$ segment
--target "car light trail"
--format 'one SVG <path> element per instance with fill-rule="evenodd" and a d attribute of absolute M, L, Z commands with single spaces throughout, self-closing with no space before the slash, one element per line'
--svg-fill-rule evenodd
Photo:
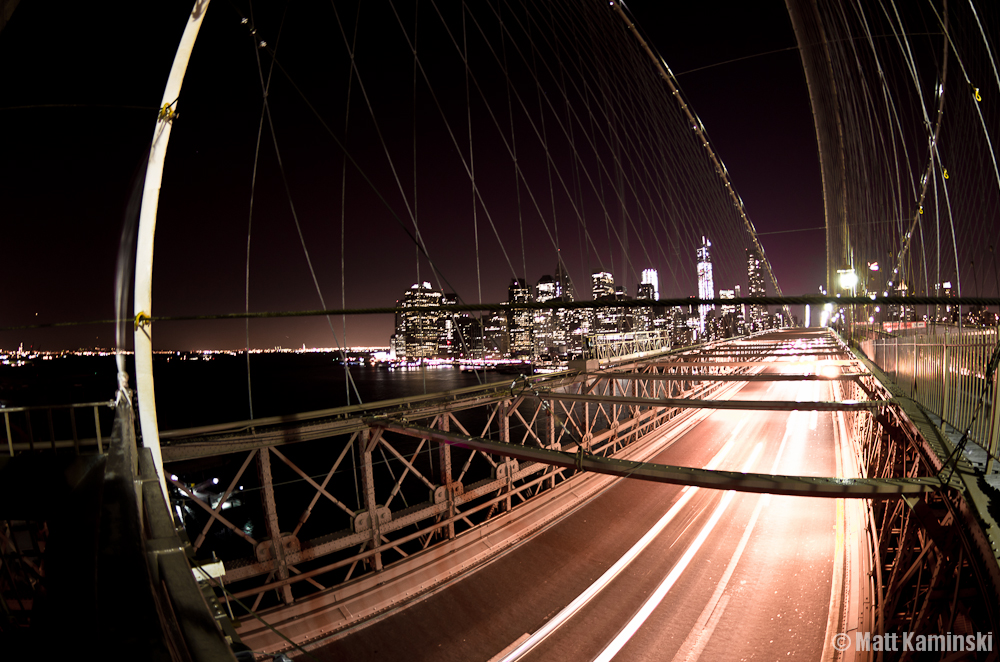
<path fill-rule="evenodd" d="M 734 491 L 727 491 L 709 520 L 678 562 L 645 603 L 609 645 L 595 658 L 594 662 L 607 662 L 614 658 L 663 599 L 695 556 L 720 519 L 735 495 Z M 753 452 L 741 471 L 747 474 L 763 449 L 763 442 L 758 442 Z"/>
<path fill-rule="evenodd" d="M 681 497 L 656 524 L 611 567 L 582 593 L 527 639 L 501 660 L 501 662 L 515 662 L 530 651 L 581 609 L 602 590 L 643 551 L 696 494 L 700 488 L 688 486 Z M 748 420 L 744 416 L 733 430 L 728 441 L 704 468 L 715 470 L 734 446 L 734 440 Z"/>

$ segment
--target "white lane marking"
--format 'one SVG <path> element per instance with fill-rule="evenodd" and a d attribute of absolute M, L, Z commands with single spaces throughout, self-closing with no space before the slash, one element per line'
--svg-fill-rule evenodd
<path fill-rule="evenodd" d="M 515 648 L 531 636 L 527 633 L 524 634 L 490 659 L 488 662 L 499 662 L 507 653 Z"/>
<path fill-rule="evenodd" d="M 694 662 L 699 658 L 720 620 L 731 597 L 727 594 L 722 596 L 719 600 L 711 605 L 711 610 L 706 609 L 698 621 L 700 626 L 702 618 L 707 620 L 700 629 L 696 626 L 673 659 L 679 662 Z"/>
<path fill-rule="evenodd" d="M 678 662 L 695 662 L 704 650 L 724 610 L 729 597 L 724 593 L 749 540 L 762 509 L 771 503 L 771 494 L 765 494 L 758 501 L 745 530 L 729 563 L 713 594 L 696 623 L 673 659 Z M 771 467 L 770 473 L 775 474 L 793 426 L 792 414 L 786 424 L 786 431 Z"/>
<path fill-rule="evenodd" d="M 679 662 L 693 662 L 698 659 L 708 642 L 725 608 L 725 603 L 729 601 L 729 596 L 724 593 L 749 540 L 765 501 L 764 497 L 760 497 L 745 530 L 731 559 L 711 598 L 689 634 L 673 659 Z"/>
<path fill-rule="evenodd" d="M 502 662 L 515 662 L 540 643 L 590 601 L 604 588 L 630 563 L 643 551 L 701 488 L 688 486 L 687 492 L 682 491 L 682 496 L 660 520 L 612 566 L 574 600 L 560 611 L 556 615 L 508 654 L 502 658 Z M 734 438 L 746 422 L 748 417 L 744 417 L 730 435 L 730 439 L 704 468 L 715 470 L 734 446 Z"/>
<path fill-rule="evenodd" d="M 638 611 L 605 649 L 595 658 L 593 662 L 607 662 L 614 658 L 660 603 L 695 556 L 718 522 L 735 495 L 735 491 L 726 491 L 711 517 L 685 552 L 681 558 Z M 744 474 L 748 472 L 763 449 L 763 442 L 758 442 L 750 457 L 741 470 Z"/>

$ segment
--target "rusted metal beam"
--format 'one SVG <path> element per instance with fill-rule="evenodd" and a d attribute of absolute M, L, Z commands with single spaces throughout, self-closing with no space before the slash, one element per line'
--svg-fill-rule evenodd
<path fill-rule="evenodd" d="M 372 420 L 370 424 L 394 432 L 429 438 L 439 442 L 528 461 L 649 481 L 746 492 L 833 498 L 865 498 L 882 499 L 933 492 L 940 488 L 940 483 L 934 478 L 907 478 L 857 479 L 829 477 L 788 476 L 712 470 L 606 458 L 588 454 L 582 451 L 575 453 L 521 446 L 392 422 Z"/>
<path fill-rule="evenodd" d="M 617 396 L 584 395 L 564 393 L 548 392 L 538 396 L 546 400 L 568 400 L 601 403 L 609 403 L 617 405 L 636 405 L 656 407 L 676 407 L 718 409 L 783 411 L 802 410 L 837 411 L 851 411 L 868 410 L 893 404 L 892 400 L 858 401 L 804 401 L 800 402 L 792 401 L 718 400 L 680 398 L 668 399 L 658 399 Z"/>
<path fill-rule="evenodd" d="M 605 379 L 688 381 L 743 381 L 747 382 L 762 381 L 818 381 L 851 380 L 861 376 L 868 376 L 868 373 L 844 373 L 831 377 L 812 374 L 764 373 L 750 375 L 703 373 L 687 373 L 683 374 L 669 373 L 619 373 L 607 372 L 605 373 L 586 373 L 587 375 Z"/>
<path fill-rule="evenodd" d="M 644 366 L 653 366 L 661 368 L 686 367 L 696 367 L 700 368 L 713 367 L 757 367 L 779 365 L 790 362 L 774 361 L 723 361 L 705 360 L 707 361 L 683 362 L 659 362 L 643 363 Z M 831 359 L 824 361 L 825 365 L 855 365 L 859 361 L 850 359 Z"/>

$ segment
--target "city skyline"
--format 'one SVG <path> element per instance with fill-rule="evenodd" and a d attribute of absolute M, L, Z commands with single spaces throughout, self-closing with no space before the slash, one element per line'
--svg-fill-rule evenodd
<path fill-rule="evenodd" d="M 563 362 L 586 355 L 589 337 L 604 333 L 617 334 L 656 331 L 665 333 L 670 345 L 688 345 L 699 341 L 747 334 L 791 322 L 778 315 L 772 318 L 763 305 L 740 302 L 741 283 L 718 291 L 718 297 L 734 303 L 722 305 L 717 315 L 714 304 L 685 305 L 659 305 L 657 296 L 658 270 L 645 267 L 635 298 L 628 296 L 626 285 L 617 285 L 614 274 L 605 270 L 591 273 L 591 298 L 603 306 L 583 308 L 559 307 L 561 303 L 574 302 L 573 287 L 562 271 L 560 258 L 554 279 L 550 274 L 541 275 L 533 287 L 525 276 L 509 280 L 507 301 L 495 302 L 492 310 L 473 312 L 454 312 L 436 309 L 456 302 L 455 294 L 434 290 L 429 282 L 415 283 L 397 300 L 394 332 L 389 342 L 391 359 L 410 363 L 431 360 L 514 360 Z M 711 243 L 704 235 L 697 249 L 697 299 L 712 299 L 716 296 L 710 251 Z M 747 249 L 747 291 L 750 297 L 766 296 L 759 256 Z M 649 306 L 621 306 L 620 301 L 650 300 Z M 535 303 L 552 303 L 552 308 L 521 307 Z M 749 325 L 745 309 L 748 305 L 751 312 Z"/>
<path fill-rule="evenodd" d="M 4 111 L 15 127 L 3 142 L 10 219 L 7 245 L 20 247 L 5 258 L 9 278 L 18 283 L 0 312 L 0 327 L 113 318 L 114 264 L 122 220 L 152 127 L 151 108 L 156 106 L 178 36 L 186 8 L 173 8 L 140 38 L 130 33 L 107 33 L 95 41 L 96 55 L 108 64 L 89 78 L 80 74 L 66 48 L 81 31 L 92 31 L 93 17 L 73 9 L 51 19 L 46 33 L 34 33 L 38 9 L 22 4 L 0 35 L 0 52 L 6 63 L 2 106 L 24 108 Z M 230 313 L 244 309 L 250 169 L 260 107 L 256 67 L 246 60 L 244 28 L 214 7 L 209 13 L 186 81 L 164 180 L 154 272 L 154 315 Z M 736 28 L 746 25 L 747 13 L 719 26 L 719 41 L 707 45 L 686 35 L 681 25 L 702 20 L 695 8 L 664 9 L 641 4 L 629 8 L 670 64 L 712 136 L 761 232 L 815 225 L 820 205 L 814 200 L 808 214 L 794 198 L 810 187 L 786 184 L 782 211 L 760 213 L 762 201 L 777 196 L 745 190 L 740 176 L 759 181 L 757 169 L 739 165 L 757 146 L 757 135 L 729 125 L 716 88 L 744 78 L 746 66 L 782 67 L 778 79 L 794 88 L 799 120 L 783 120 L 782 132 L 810 141 L 813 134 L 796 52 L 759 56 L 741 64 L 721 64 L 735 55 L 755 55 L 795 45 L 781 2 L 747 12 L 768 29 L 751 38 Z M 313 261 L 331 308 L 359 308 L 386 305 L 398 297 L 400 279 L 448 288 L 425 263 L 418 272 L 398 258 L 407 242 L 400 230 L 382 231 L 374 244 L 357 236 L 363 224 L 347 228 L 345 266 L 349 274 L 345 295 L 340 293 L 339 227 L 303 226 L 310 248 L 327 256 Z M 319 306 L 291 219 L 279 233 L 258 220 L 254 222 L 249 297 L 252 311 L 315 309 Z M 570 250 L 567 238 L 578 231 L 563 214 L 560 264 L 581 289 L 595 266 L 614 271 L 624 289 L 638 295 L 644 251 L 655 245 L 656 238 L 629 231 L 626 243 L 613 240 L 603 255 Z M 529 273 L 553 259 L 545 241 L 526 242 L 524 255 L 483 252 L 483 278 L 455 277 L 453 284 L 466 302 L 500 301 L 509 276 L 491 279 L 487 272 Z M 155 325 L 154 346 L 163 348 L 238 347 L 246 344 L 244 322 L 166 323 Z M 250 324 L 250 347 L 334 346 L 328 321 L 321 318 L 291 322 L 255 321 Z M 113 328 L 107 326 L 0 332 L 0 346 L 77 347 L 114 345 Z M 332 321 L 341 345 L 377 343 L 391 333 L 393 316 L 348 318 Z M 341 187 L 339 171 L 313 168 L 285 153 L 294 187 L 313 178 L 334 191 Z M 764 241 L 781 282 L 795 282 L 785 264 L 802 259 L 800 252 L 783 250 L 780 243 L 795 235 L 777 235 Z M 263 188 L 254 196 L 255 215 L 288 217 L 288 202 Z M 688 287 L 672 274 L 670 261 L 657 256 L 661 296 L 678 295 Z M 420 225 L 425 242 L 448 243 L 447 224 L 471 211 Z M 237 82 L 257 87 L 257 102 L 222 103 Z M 65 137 L 62 118 L 83 122 L 93 130 L 77 142 Z M 298 213 L 311 216 L 330 204 L 317 199 L 296 197 Z M 131 7 L 122 21 L 152 26 L 147 8 Z M 492 218 L 505 233 L 516 234 L 517 211 Z M 279 182 L 281 176 L 272 161 L 261 163 L 260 181 Z M 783 285 L 789 293 L 811 290 L 817 277 L 807 276 L 800 285 Z M 45 195 L 55 180 L 68 182 L 63 197 Z M 439 192 L 424 186 L 420 192 L 421 210 Z M 279 125 L 279 141 L 299 136 L 286 125 Z M 135 56 L 126 62 L 119 54 L 123 39 Z M 421 141 L 448 140 L 445 135 L 421 132 Z M 768 160 L 774 182 L 783 180 L 775 173 L 786 165 Z M 474 262 L 470 246 L 460 268 L 470 270 Z M 292 22 L 289 40 L 307 28 Z M 490 232 L 483 210 L 479 210 L 482 233 Z M 623 268 L 619 253 L 635 263 Z M 787 167 L 787 172 L 809 171 L 809 167 Z M 223 201 L 223 191 L 236 191 L 235 197 Z M 814 160 L 815 148 L 800 151 Z M 221 80 L 212 71 L 232 72 Z"/>

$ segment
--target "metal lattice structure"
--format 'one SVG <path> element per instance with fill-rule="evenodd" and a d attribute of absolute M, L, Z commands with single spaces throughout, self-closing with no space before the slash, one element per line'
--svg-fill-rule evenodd
<path fill-rule="evenodd" d="M 418 398 L 302 415 L 296 423 L 245 422 L 206 434 L 164 434 L 163 456 L 168 464 L 235 451 L 238 459 L 222 493 L 208 499 L 178 477 L 172 479 L 176 498 L 199 513 L 203 523 L 190 531 L 195 554 L 205 554 L 220 530 L 229 540 L 219 547 L 234 550 L 234 558 L 225 558 L 227 588 L 251 610 L 283 610 L 331 598 L 318 596 L 336 586 L 363 585 L 368 577 L 435 547 L 458 549 L 463 532 L 491 529 L 494 522 L 525 519 L 514 513 L 521 504 L 538 522 L 525 524 L 519 538 L 576 501 L 560 502 L 553 490 L 578 473 L 573 469 L 458 448 L 428 438 L 434 432 L 458 434 L 523 447 L 614 457 L 647 443 L 661 427 L 708 414 L 697 408 L 618 403 L 629 398 L 664 401 L 705 398 L 736 384 L 710 377 L 745 374 L 761 363 L 748 360 L 738 364 L 680 353 L 640 367 L 617 380 L 615 373 L 581 374 L 573 371 L 546 376 L 519 377 L 511 381 Z M 253 479 L 251 464 L 256 464 L 265 536 L 248 533 L 222 512 L 234 495 L 245 500 L 249 491 L 239 492 L 239 484 Z M 446 572 L 455 574 L 467 568 L 457 566 Z"/>
<path fill-rule="evenodd" d="M 938 428 L 923 407 L 912 400 L 871 362 L 864 361 L 874 374 L 845 384 L 843 397 L 882 397 L 896 403 L 873 412 L 845 412 L 848 434 L 855 450 L 858 473 L 868 477 L 931 477 L 942 486 L 932 493 L 898 499 L 858 502 L 867 542 L 867 554 L 861 559 L 858 585 L 870 601 L 870 608 L 859 615 L 859 623 L 846 623 L 843 628 L 882 634 L 906 632 L 914 636 L 968 635 L 997 630 L 1000 566 L 997 562 L 995 526 L 983 525 L 981 505 L 985 503 L 975 469 Z M 904 652 L 900 659 L 922 659 L 917 652 Z"/>

